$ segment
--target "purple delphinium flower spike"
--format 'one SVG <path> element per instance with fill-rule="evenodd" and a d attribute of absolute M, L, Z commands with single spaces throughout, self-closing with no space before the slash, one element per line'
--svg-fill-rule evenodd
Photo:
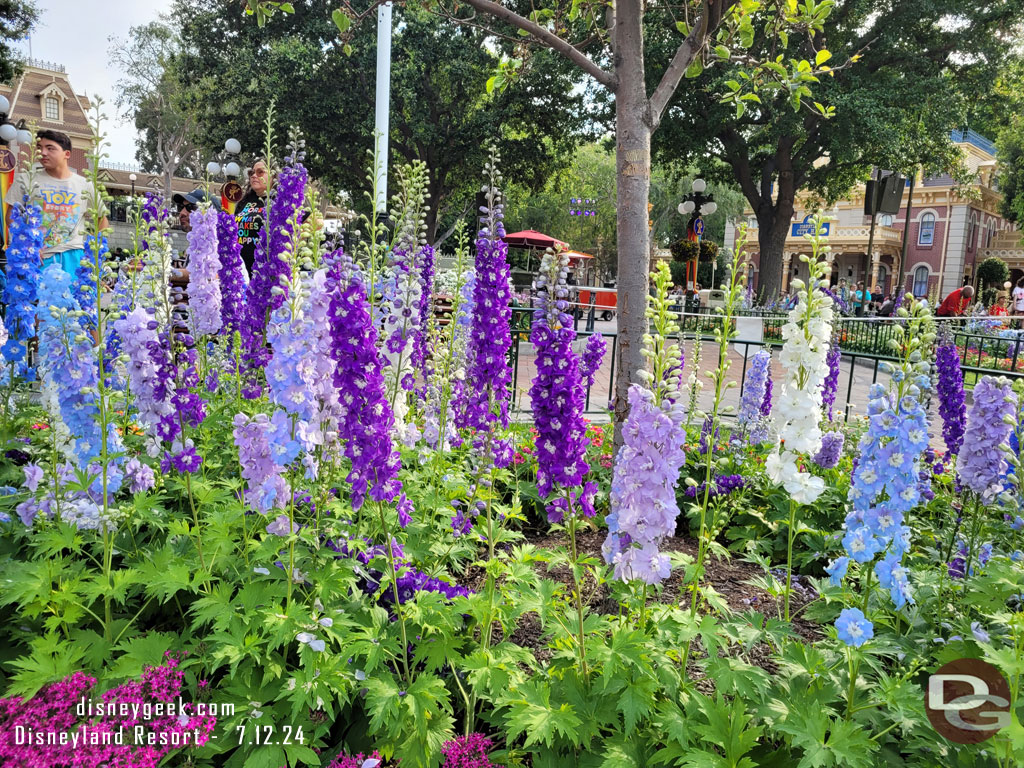
<path fill-rule="evenodd" d="M 1006 423 L 1005 418 L 1016 415 L 1017 400 L 1010 381 L 1001 377 L 982 376 L 973 389 L 973 401 L 956 466 L 960 481 L 965 487 L 975 492 L 986 502 L 990 501 L 1003 489 L 1003 477 L 1008 465 L 1003 450 L 1013 430 L 1013 423 Z"/>
<path fill-rule="evenodd" d="M 586 422 L 582 415 L 585 396 L 580 375 L 578 358 L 572 347 L 575 336 L 572 320 L 566 313 L 568 307 L 566 277 L 568 269 L 568 259 L 564 252 L 548 251 L 543 257 L 538 278 L 538 305 L 535 313 L 530 337 L 537 355 L 537 373 L 529 389 L 537 433 L 536 441 L 538 462 L 537 479 L 538 490 L 542 498 L 548 497 L 556 487 L 571 488 L 578 486 L 590 468 L 584 460 L 588 442 L 586 436 Z"/>
<path fill-rule="evenodd" d="M 951 339 L 942 342 L 936 347 L 937 391 L 939 402 L 939 413 L 943 423 L 942 432 L 948 455 L 953 456 L 959 454 L 963 442 L 966 417 L 966 410 L 963 377 L 957 348 Z"/>

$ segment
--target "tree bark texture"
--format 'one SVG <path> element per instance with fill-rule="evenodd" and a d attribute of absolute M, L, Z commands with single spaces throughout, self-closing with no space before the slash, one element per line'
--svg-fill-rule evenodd
<path fill-rule="evenodd" d="M 650 257 L 649 252 L 648 205 L 650 177 L 650 155 L 652 128 L 649 102 L 646 93 L 643 51 L 641 0 L 618 0 L 615 5 L 614 52 L 618 84 L 615 92 L 616 112 L 617 221 L 618 269 L 617 309 L 618 320 L 617 373 L 615 384 L 615 422 L 621 426 L 628 412 L 628 391 L 638 372 L 646 368 L 646 361 L 642 354 L 642 339 L 647 330 L 646 306 L 649 289 Z M 615 443 L 621 446 L 621 433 L 617 429 Z"/>

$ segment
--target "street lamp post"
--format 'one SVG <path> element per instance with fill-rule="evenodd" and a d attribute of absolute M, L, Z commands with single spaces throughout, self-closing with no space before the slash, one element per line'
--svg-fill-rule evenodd
<path fill-rule="evenodd" d="M 225 181 L 220 190 L 222 206 L 226 212 L 234 214 L 234 207 L 241 199 L 243 195 L 242 187 L 235 179 L 241 175 L 241 168 L 236 159 L 241 152 L 241 143 L 236 139 L 230 138 L 225 141 L 224 148 L 214 159 L 207 163 L 206 172 L 211 179 L 223 176 Z"/>
<path fill-rule="evenodd" d="M 682 215 L 689 215 L 687 226 L 687 239 L 697 243 L 697 251 L 695 256 L 687 266 L 686 285 L 687 290 L 696 290 L 697 267 L 700 256 L 700 245 L 704 230 L 704 221 L 702 217 L 713 214 L 718 208 L 711 194 L 704 194 L 707 187 L 706 182 L 700 178 L 696 178 L 692 183 L 692 192 L 684 198 L 676 210 Z M 712 284 L 714 280 L 714 266 L 713 264 Z"/>
<path fill-rule="evenodd" d="M 137 176 L 134 172 L 129 174 L 129 179 L 131 183 L 131 195 L 133 199 L 136 193 L 135 184 L 137 180 Z"/>

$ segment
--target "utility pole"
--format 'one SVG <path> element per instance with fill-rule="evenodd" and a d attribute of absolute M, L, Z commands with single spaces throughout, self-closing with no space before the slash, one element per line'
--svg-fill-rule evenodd
<path fill-rule="evenodd" d="M 376 210 L 381 213 L 386 213 L 387 207 L 388 168 L 389 152 L 389 121 L 392 21 L 392 3 L 384 3 L 378 7 L 378 17 L 376 63 L 375 128 L 375 164 L 374 175 L 377 189 Z"/>

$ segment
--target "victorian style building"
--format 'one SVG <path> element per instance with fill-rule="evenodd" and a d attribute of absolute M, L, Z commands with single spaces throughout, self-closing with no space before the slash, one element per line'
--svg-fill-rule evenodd
<path fill-rule="evenodd" d="M 69 166 L 80 174 L 88 167 L 88 155 L 93 137 L 89 111 L 92 104 L 85 95 L 76 94 L 64 66 L 30 58 L 24 65 L 22 73 L 13 84 L 0 84 L 0 93 L 8 98 L 11 105 L 7 120 L 15 124 L 35 125 L 37 130 L 53 129 L 67 134 L 73 143 Z M 126 220 L 130 195 L 151 192 L 164 194 L 164 176 L 148 173 L 133 165 L 103 161 L 100 165 L 99 178 L 111 199 L 107 202 L 111 229 L 107 231 L 109 250 L 131 249 L 134 233 Z M 355 216 L 354 212 L 328 204 L 323 211 L 325 218 L 334 222 L 346 222 Z M 200 184 L 196 179 L 172 177 L 172 194 L 191 192 Z M 175 250 L 183 251 L 187 244 L 185 233 L 173 228 L 170 233 Z M 16 146 L 11 146 L 17 156 L 21 150 Z"/>
<path fill-rule="evenodd" d="M 910 184 L 905 187 L 899 214 L 877 216 L 871 254 L 868 250 L 870 218 L 864 214 L 865 186 L 827 210 L 833 286 L 843 279 L 850 283 L 863 280 L 868 287 L 889 293 L 898 287 L 920 296 L 943 296 L 966 282 L 972 282 L 977 265 L 990 255 L 1006 260 L 1015 281 L 1024 274 L 1024 248 L 1021 244 L 1022 234 L 999 214 L 1000 195 L 995 181 L 996 163 L 994 143 L 971 131 L 954 132 L 952 138 L 964 154 L 966 163 L 975 176 L 971 186 L 959 189 L 949 175 L 916 179 L 910 201 Z M 811 252 L 804 234 L 809 228 L 811 196 L 797 200 L 797 211 L 785 244 L 783 260 L 783 289 L 787 290 L 792 277 L 807 278 L 807 266 L 799 260 L 799 254 Z M 756 291 L 759 267 L 756 218 L 748 211 L 749 230 L 744 248 L 752 255 L 754 286 Z M 736 228 L 730 221 L 726 230 L 726 247 L 736 246 Z M 905 233 L 907 229 L 906 259 L 902 259 Z"/>

